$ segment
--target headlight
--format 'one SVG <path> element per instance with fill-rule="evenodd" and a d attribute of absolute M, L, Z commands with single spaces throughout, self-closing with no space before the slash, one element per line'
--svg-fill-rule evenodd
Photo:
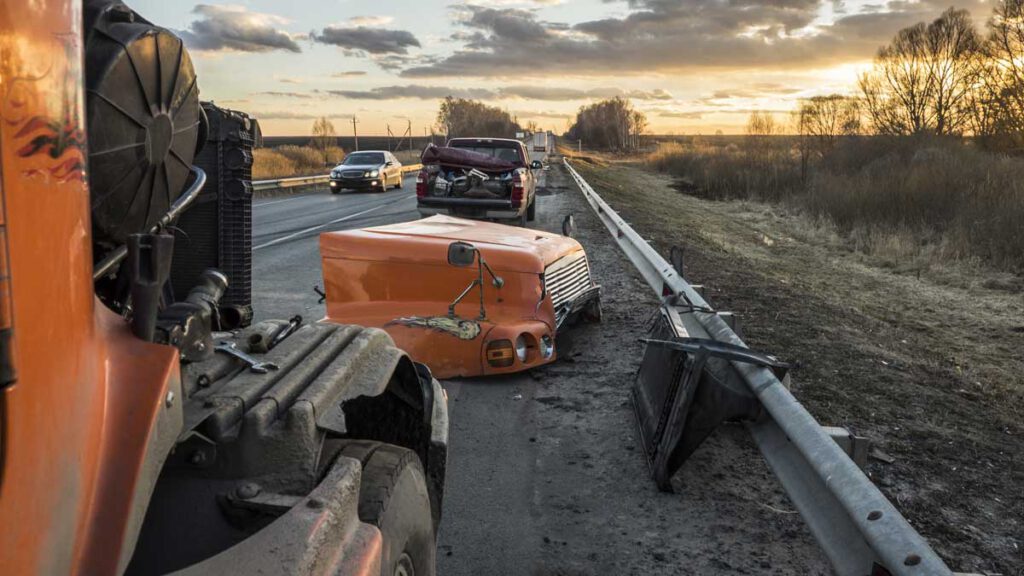
<path fill-rule="evenodd" d="M 527 351 L 528 351 L 526 339 L 522 334 L 517 339 L 515 345 L 515 351 L 518 358 L 520 362 L 525 362 L 527 357 Z"/>
<path fill-rule="evenodd" d="M 549 335 L 542 335 L 540 342 L 540 352 L 543 358 L 550 358 L 554 351 L 554 342 Z"/>
<path fill-rule="evenodd" d="M 368 171 L 367 176 L 371 177 L 377 177 L 379 173 L 379 171 L 377 170 L 373 170 L 369 172 Z"/>

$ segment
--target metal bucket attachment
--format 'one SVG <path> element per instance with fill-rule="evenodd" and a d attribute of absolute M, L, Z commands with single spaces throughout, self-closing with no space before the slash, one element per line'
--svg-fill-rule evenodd
<path fill-rule="evenodd" d="M 652 329 L 634 385 L 632 396 L 642 444 L 653 477 L 659 490 L 672 492 L 671 478 L 685 461 L 722 422 L 730 420 L 755 420 L 762 412 L 761 404 L 749 391 L 729 362 L 735 361 L 773 368 L 782 375 L 788 366 L 769 356 L 741 347 L 717 341 L 676 336 L 665 314 L 661 314 Z"/>

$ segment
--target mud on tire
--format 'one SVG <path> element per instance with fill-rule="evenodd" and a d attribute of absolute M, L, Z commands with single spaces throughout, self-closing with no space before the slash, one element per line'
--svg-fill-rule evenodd
<path fill-rule="evenodd" d="M 413 451 L 385 443 L 366 441 L 352 441 L 344 444 L 338 455 L 359 459 L 363 466 L 358 512 L 360 520 L 378 527 L 383 537 L 381 576 L 435 576 L 436 541 L 429 496 L 424 472 L 418 457 Z"/>

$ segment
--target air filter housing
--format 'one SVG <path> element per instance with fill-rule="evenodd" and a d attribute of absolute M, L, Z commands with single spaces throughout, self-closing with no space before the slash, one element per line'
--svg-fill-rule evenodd
<path fill-rule="evenodd" d="M 184 189 L 196 150 L 201 117 L 196 76 L 189 56 L 181 40 L 169 31 L 151 24 L 122 3 L 108 0 L 86 0 L 84 8 L 86 39 L 85 81 L 88 129 L 89 181 L 91 191 L 93 235 L 101 250 L 123 244 L 128 235 L 146 230 L 160 218 Z"/>

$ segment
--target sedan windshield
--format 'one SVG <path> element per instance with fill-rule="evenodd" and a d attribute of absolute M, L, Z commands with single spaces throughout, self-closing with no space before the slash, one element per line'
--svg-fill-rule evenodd
<path fill-rule="evenodd" d="M 378 165 L 384 163 L 384 155 L 381 153 L 352 153 L 346 157 L 343 163 L 345 165 Z"/>

